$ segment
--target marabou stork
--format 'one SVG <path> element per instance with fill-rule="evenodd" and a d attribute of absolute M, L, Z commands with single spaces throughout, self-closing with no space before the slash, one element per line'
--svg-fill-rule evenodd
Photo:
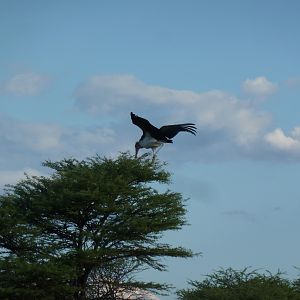
<path fill-rule="evenodd" d="M 194 123 L 189 123 L 169 125 L 165 125 L 158 129 L 158 128 L 154 126 L 147 120 L 138 116 L 131 112 L 131 117 L 132 123 L 139 127 L 143 132 L 142 136 L 141 136 L 140 140 L 135 143 L 135 157 L 137 157 L 139 149 L 143 148 L 150 149 L 151 147 L 153 154 L 154 159 L 155 155 L 163 145 L 165 143 L 173 143 L 172 138 L 180 132 L 189 132 L 196 136 L 196 128 Z"/>

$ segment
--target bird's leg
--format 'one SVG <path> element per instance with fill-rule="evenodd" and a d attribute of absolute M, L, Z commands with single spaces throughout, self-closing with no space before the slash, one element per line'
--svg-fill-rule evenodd
<path fill-rule="evenodd" d="M 152 163 L 155 159 L 157 154 L 160 150 L 162 148 L 163 144 L 159 145 L 161 146 L 151 148 L 152 150 L 153 155 L 152 158 Z M 156 152 L 155 150 L 156 148 Z"/>
<path fill-rule="evenodd" d="M 152 149 L 152 162 L 154 162 L 156 156 L 155 152 L 155 148 L 154 147 L 150 148 Z"/>

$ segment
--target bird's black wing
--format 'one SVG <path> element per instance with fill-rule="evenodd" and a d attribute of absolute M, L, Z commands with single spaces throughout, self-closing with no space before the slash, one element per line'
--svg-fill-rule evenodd
<path fill-rule="evenodd" d="M 160 134 L 161 134 L 170 139 L 177 135 L 180 132 L 188 132 L 194 134 L 192 135 L 196 135 L 196 129 L 195 124 L 191 123 L 184 123 L 186 124 L 182 124 L 170 125 L 162 126 L 159 130 Z"/>
<path fill-rule="evenodd" d="M 131 117 L 132 123 L 136 125 L 137 126 L 142 129 L 143 133 L 148 132 L 152 135 L 157 135 L 157 134 L 159 130 L 154 126 L 147 120 L 136 115 L 131 112 Z"/>

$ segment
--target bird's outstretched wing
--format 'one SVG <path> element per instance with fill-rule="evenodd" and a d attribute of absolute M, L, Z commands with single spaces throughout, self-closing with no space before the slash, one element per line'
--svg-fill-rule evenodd
<path fill-rule="evenodd" d="M 170 139 L 177 135 L 180 132 L 188 132 L 194 134 L 192 135 L 196 135 L 196 128 L 194 123 L 186 123 L 184 124 L 169 125 L 163 126 L 159 129 L 160 134 L 161 134 Z"/>
<path fill-rule="evenodd" d="M 132 123 L 136 125 L 137 126 L 142 129 L 143 133 L 148 132 L 155 135 L 158 133 L 158 128 L 157 128 L 154 126 L 147 120 L 136 115 L 131 112 L 131 117 Z"/>

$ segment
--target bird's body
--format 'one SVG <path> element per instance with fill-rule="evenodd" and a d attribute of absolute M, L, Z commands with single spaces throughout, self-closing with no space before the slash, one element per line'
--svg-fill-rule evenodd
<path fill-rule="evenodd" d="M 140 144 L 141 148 L 145 148 L 147 149 L 160 147 L 164 142 L 158 140 L 154 138 L 147 132 L 141 137 L 141 139 L 139 141 L 139 146 Z"/>
<path fill-rule="evenodd" d="M 172 125 L 165 125 L 158 129 L 158 128 L 154 126 L 147 120 L 136 115 L 131 112 L 132 123 L 139 127 L 144 132 L 140 139 L 135 145 L 136 153 L 136 158 L 140 148 L 152 149 L 153 157 L 158 150 L 166 143 L 173 143 L 172 138 L 182 131 L 191 133 L 195 135 L 196 133 L 196 129 L 195 124 L 191 123 L 178 124 Z"/>

